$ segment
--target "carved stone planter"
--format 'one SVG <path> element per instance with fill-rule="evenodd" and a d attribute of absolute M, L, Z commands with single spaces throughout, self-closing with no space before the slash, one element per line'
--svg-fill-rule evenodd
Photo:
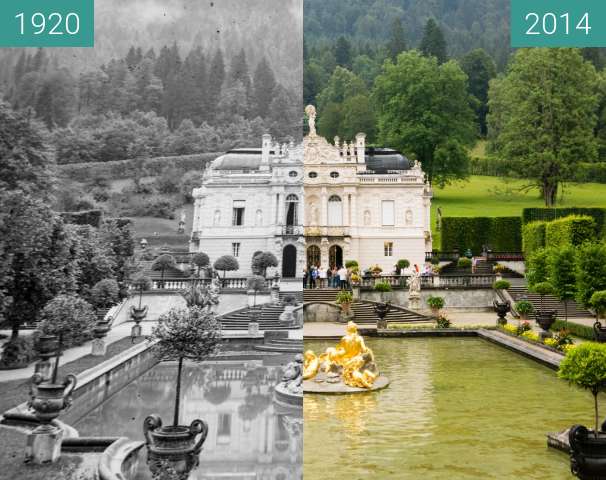
<path fill-rule="evenodd" d="M 389 302 L 381 303 L 374 306 L 374 311 L 378 318 L 377 325 L 377 329 L 387 329 L 387 324 L 386 317 L 390 310 L 391 310 L 391 306 Z"/>
<path fill-rule="evenodd" d="M 596 321 L 593 326 L 595 338 L 596 341 L 602 343 L 606 342 L 606 327 L 602 326 L 601 322 L 597 321 Z"/>
<path fill-rule="evenodd" d="M 142 330 L 140 324 L 140 322 L 144 320 L 148 312 L 148 306 L 143 306 L 145 307 L 138 308 L 134 306 L 130 306 L 130 317 L 135 323 L 131 330 L 131 337 L 137 337 L 141 336 Z"/>
<path fill-rule="evenodd" d="M 497 323 L 500 325 L 504 325 L 508 323 L 506 317 L 507 313 L 511 310 L 511 305 L 509 301 L 501 302 L 494 300 L 493 305 L 494 309 L 498 316 Z"/>
<path fill-rule="evenodd" d="M 596 480 L 606 478 L 606 433 L 599 432 L 597 439 L 592 431 L 588 430 L 585 426 L 575 425 L 569 430 L 569 436 L 571 467 L 571 471 L 574 475 L 583 480 Z"/>
<path fill-rule="evenodd" d="M 188 478 L 189 474 L 199 463 L 199 455 L 208 433 L 208 425 L 203 421 L 198 419 L 193 421 L 190 426 L 162 426 L 162 421 L 158 415 L 149 415 L 144 422 L 143 430 L 148 451 L 148 466 L 153 474 L 159 473 L 163 468 L 170 467 L 176 471 L 180 479 L 184 480 Z"/>
<path fill-rule="evenodd" d="M 551 327 L 556 319 L 557 311 L 553 310 L 540 310 L 536 312 L 535 317 L 537 324 L 547 333 Z"/>
<path fill-rule="evenodd" d="M 39 360 L 35 366 L 35 373 L 41 375 L 43 381 L 45 380 L 49 380 L 51 376 L 52 367 L 52 363 L 50 360 L 58 349 L 58 338 L 53 335 L 46 335 L 42 334 L 38 339 L 36 346 L 37 352 L 38 350 Z"/>

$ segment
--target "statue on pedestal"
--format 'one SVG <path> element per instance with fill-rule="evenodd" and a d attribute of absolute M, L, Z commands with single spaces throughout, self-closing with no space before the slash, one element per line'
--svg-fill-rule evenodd
<path fill-rule="evenodd" d="M 317 136 L 315 121 L 316 123 L 316 110 L 314 106 L 312 105 L 308 105 L 305 109 L 305 113 L 306 113 L 308 117 L 309 131 L 309 137 L 313 137 Z"/>

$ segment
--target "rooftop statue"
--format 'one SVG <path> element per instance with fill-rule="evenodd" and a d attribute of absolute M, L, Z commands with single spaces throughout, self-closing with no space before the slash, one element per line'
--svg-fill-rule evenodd
<path fill-rule="evenodd" d="M 304 380 L 310 380 L 315 378 L 317 382 L 337 383 L 341 382 L 350 387 L 367 389 L 371 389 L 376 379 L 379 375 L 372 350 L 366 346 L 363 337 L 359 335 L 357 325 L 350 321 L 347 325 L 346 333 L 335 347 L 331 347 L 317 357 L 310 349 L 305 354 L 303 376 Z"/>
<path fill-rule="evenodd" d="M 308 105 L 305 109 L 305 113 L 306 113 L 308 117 L 309 129 L 309 136 L 314 138 L 317 134 L 316 129 L 316 110 L 314 106 L 312 105 Z"/>

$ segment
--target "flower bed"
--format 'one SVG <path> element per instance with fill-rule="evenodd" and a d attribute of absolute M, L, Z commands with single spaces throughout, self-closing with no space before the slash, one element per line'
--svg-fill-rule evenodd
<path fill-rule="evenodd" d="M 511 336 L 517 337 L 524 341 L 531 343 L 561 354 L 564 354 L 571 349 L 575 347 L 569 332 L 564 330 L 559 331 L 553 338 L 547 338 L 542 341 L 538 333 L 531 330 L 528 322 L 522 322 L 519 326 L 511 324 L 507 324 L 497 327 L 498 330 Z M 527 328 L 525 324 L 529 325 Z"/>

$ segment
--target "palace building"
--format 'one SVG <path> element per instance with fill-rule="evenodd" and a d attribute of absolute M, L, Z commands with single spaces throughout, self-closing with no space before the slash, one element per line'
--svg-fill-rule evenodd
<path fill-rule="evenodd" d="M 190 252 L 202 251 L 209 255 L 211 262 L 224 255 L 232 255 L 237 258 L 240 268 L 231 274 L 240 277 L 252 275 L 251 265 L 253 256 L 256 252 L 267 251 L 274 253 L 280 263 L 277 273 L 284 278 L 293 278 L 300 276 L 305 264 L 305 254 L 302 222 L 303 212 L 303 150 L 301 145 L 274 143 L 270 135 L 263 135 L 261 148 L 232 150 L 214 160 L 204 172 L 202 187 L 194 189 L 194 214 Z"/>
<path fill-rule="evenodd" d="M 430 222 L 430 210 L 432 193 L 419 163 L 411 161 L 396 151 L 385 148 L 366 148 L 364 134 L 358 134 L 353 143 L 342 142 L 336 137 L 333 145 L 315 132 L 315 107 L 309 106 L 305 109 L 309 119 L 309 133 L 304 140 L 305 239 L 307 265 L 339 266 L 348 260 L 357 260 L 362 270 L 378 264 L 386 274 L 392 272 L 398 259 L 407 259 L 412 264 L 424 265 L 425 252 L 432 250 Z"/>

